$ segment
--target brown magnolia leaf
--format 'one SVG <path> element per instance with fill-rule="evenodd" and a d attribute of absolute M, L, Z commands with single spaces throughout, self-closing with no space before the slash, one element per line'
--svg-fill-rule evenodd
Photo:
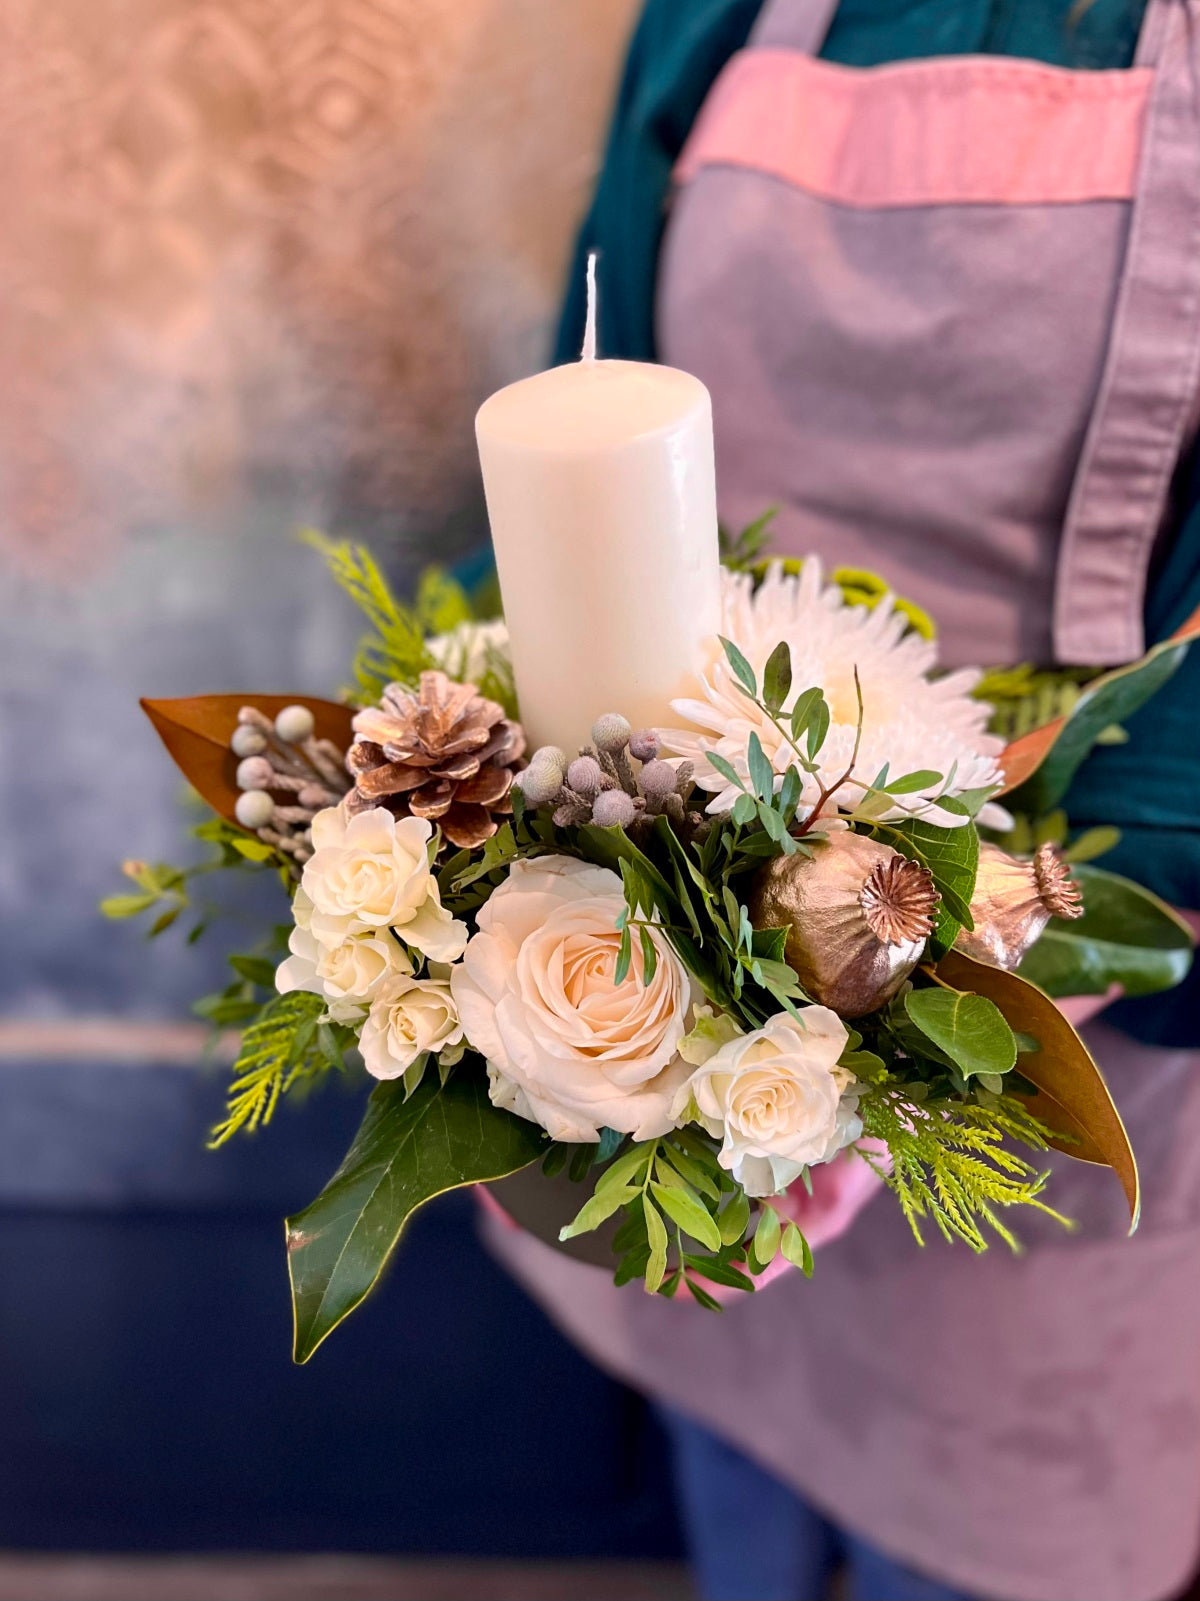
<path fill-rule="evenodd" d="M 1036 772 L 1057 741 L 1066 720 L 1061 716 L 1019 737 L 1006 746 L 998 761 L 1003 773 L 1003 783 L 992 798 L 997 798 L 1017 789 Z"/>
<path fill-rule="evenodd" d="M 1051 1130 L 1050 1146 L 1080 1160 L 1111 1167 L 1122 1184 L 1131 1211 L 1131 1233 L 1136 1229 L 1140 1207 L 1140 1182 L 1135 1158 L 1125 1129 L 1102 1074 L 1078 1034 L 1052 999 L 1036 986 L 1010 972 L 971 959 L 953 949 L 937 963 L 937 976 L 958 990 L 976 993 L 992 1001 L 1015 1031 L 1037 1038 L 1041 1050 L 1018 1054 L 1016 1070 L 1037 1087 L 1037 1095 L 1021 1097 L 1029 1111 Z"/>
<path fill-rule="evenodd" d="M 235 779 L 238 761 L 228 746 L 242 706 L 253 706 L 272 719 L 287 705 L 305 705 L 314 715 L 316 736 L 327 739 L 344 752 L 353 741 L 351 722 L 355 709 L 333 702 L 299 696 L 268 696 L 252 694 L 225 694 L 161 700 L 142 699 L 140 703 L 185 778 L 215 812 L 236 826 L 235 807 L 239 794 Z"/>

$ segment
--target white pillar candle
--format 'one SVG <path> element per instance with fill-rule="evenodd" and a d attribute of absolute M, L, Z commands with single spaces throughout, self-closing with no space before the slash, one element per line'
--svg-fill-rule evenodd
<path fill-rule="evenodd" d="M 583 359 L 510 385 L 490 397 L 477 412 L 476 431 L 520 708 L 531 748 L 553 743 L 573 755 L 600 714 L 618 711 L 636 728 L 671 725 L 670 701 L 687 690 L 688 680 L 704 667 L 704 642 L 719 630 L 720 596 L 711 406 L 706 386 L 688 373 L 654 364 L 594 359 L 594 298 Z"/>

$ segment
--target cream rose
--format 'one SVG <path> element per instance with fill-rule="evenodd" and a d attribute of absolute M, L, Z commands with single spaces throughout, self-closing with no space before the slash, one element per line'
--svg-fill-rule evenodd
<path fill-rule="evenodd" d="M 454 960 L 464 949 L 468 929 L 441 906 L 438 886 L 429 866 L 428 847 L 433 828 L 428 820 L 412 817 L 397 819 L 386 809 L 374 808 L 350 817 L 341 805 L 318 812 L 312 823 L 313 854 L 302 871 L 302 887 L 312 906 L 307 923 L 316 941 L 332 949 L 360 932 L 395 928 L 405 943 L 438 960 Z"/>
<path fill-rule="evenodd" d="M 847 1030 L 835 1013 L 823 1006 L 804 1007 L 798 1020 L 785 1012 L 772 1017 L 763 1027 L 720 1044 L 677 1093 L 672 1109 L 675 1118 L 698 1120 L 713 1136 L 723 1138 L 719 1160 L 751 1196 L 779 1194 L 808 1166 L 826 1162 L 863 1133 L 855 1095 L 846 1093 L 854 1076 L 836 1063 L 847 1042 Z"/>
<path fill-rule="evenodd" d="M 688 975 L 661 931 L 649 930 L 657 957 L 656 971 L 645 984 L 637 939 L 631 969 L 621 984 L 613 984 L 620 937 L 615 925 L 626 904 L 617 874 L 564 856 L 518 861 L 478 914 L 478 928 L 450 979 L 468 1040 L 488 1061 L 492 1102 L 540 1124 L 555 1139 L 576 1142 L 594 1141 L 605 1126 L 646 1140 L 671 1128 L 670 1102 L 689 1068 L 675 1053 L 688 1024 L 692 998 Z"/>
<path fill-rule="evenodd" d="M 420 979 L 398 976 L 388 980 L 374 997 L 360 1036 L 359 1046 L 367 1071 L 380 1080 L 399 1078 L 425 1053 L 438 1055 L 446 1066 L 459 1059 L 463 1050 L 463 1029 L 449 984 L 444 978 Z"/>
<path fill-rule="evenodd" d="M 296 925 L 289 938 L 289 955 L 276 970 L 276 987 L 281 994 L 302 989 L 325 997 L 330 1017 L 339 1022 L 355 1022 L 386 979 L 396 974 L 411 974 L 413 964 L 404 948 L 388 930 L 361 932 L 332 947 L 322 945 L 311 931 L 312 905 L 303 889 L 298 890 L 293 906 Z"/>

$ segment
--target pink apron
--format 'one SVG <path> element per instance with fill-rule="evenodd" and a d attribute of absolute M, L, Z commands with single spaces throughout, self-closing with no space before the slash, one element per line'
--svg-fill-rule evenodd
<path fill-rule="evenodd" d="M 944 662 L 1122 662 L 1141 651 L 1144 585 L 1178 455 L 1195 434 L 1200 379 L 1200 0 L 1150 0 L 1133 69 L 1081 74 L 1007 58 L 950 58 L 857 71 L 815 60 L 834 8 L 830 0 L 768 0 L 751 41 L 719 78 L 681 160 L 658 289 L 663 359 L 700 375 L 713 394 L 721 517 L 734 528 L 777 503 L 776 548 L 879 571 L 938 618 Z M 1075 1236 L 1022 1219 L 1025 1256 L 914 1243 L 894 1206 L 876 1199 L 848 1235 L 821 1251 L 812 1283 L 794 1274 L 718 1316 L 611 1287 L 604 1274 L 518 1234 L 491 1228 L 494 1246 L 583 1349 L 631 1383 L 697 1416 L 851 1529 L 907 1562 L 975 1595 L 1024 1601 L 1159 1601 L 1191 1574 L 1200 1533 L 1200 1076 L 1195 1056 L 1137 1046 L 1100 1024 L 1086 1031 L 1129 1126 L 1146 1184 L 1140 1234 L 1126 1242 L 1121 1190 L 1107 1172 L 1057 1159 L 1053 1200 L 1081 1224 Z"/>

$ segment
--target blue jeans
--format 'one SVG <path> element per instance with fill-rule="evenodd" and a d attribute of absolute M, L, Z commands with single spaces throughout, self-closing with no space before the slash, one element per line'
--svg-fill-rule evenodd
<path fill-rule="evenodd" d="M 797 1494 L 717 1437 L 675 1411 L 658 1409 L 671 1442 L 680 1508 L 695 1577 L 703 1601 L 825 1601 L 833 1575 L 844 1568 L 849 1576 L 849 1601 L 970 1601 L 959 1591 L 908 1569 L 827 1520 Z"/>

